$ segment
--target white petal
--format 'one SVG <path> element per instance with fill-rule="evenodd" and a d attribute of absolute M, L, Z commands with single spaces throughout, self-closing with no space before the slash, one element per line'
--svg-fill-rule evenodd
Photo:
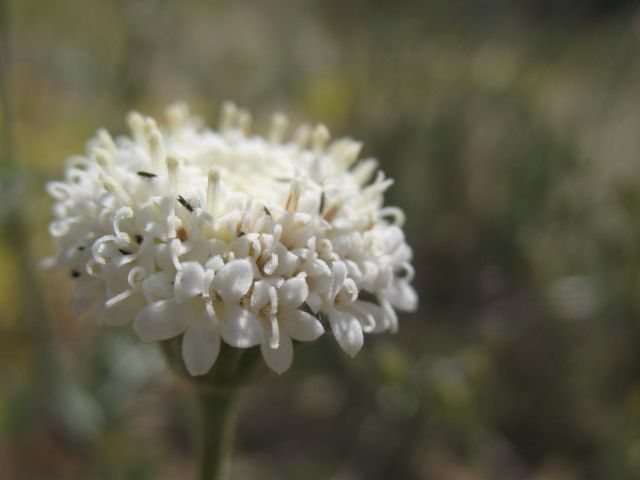
<path fill-rule="evenodd" d="M 194 315 L 192 302 L 178 303 L 173 299 L 168 300 L 162 300 L 149 305 L 136 316 L 134 323 L 134 329 L 141 339 L 145 342 L 151 342 L 165 340 L 181 334 L 193 320 Z M 202 308 L 202 315 L 206 314 Z"/>
<path fill-rule="evenodd" d="M 332 330 L 337 341 L 344 351 L 354 357 L 363 346 L 363 336 L 362 327 L 359 321 L 351 314 L 334 309 L 331 309 L 328 314 Z"/>
<path fill-rule="evenodd" d="M 332 283 L 330 297 L 332 301 L 336 296 L 340 290 L 341 290 L 347 275 L 347 269 L 345 263 L 341 261 L 335 261 L 332 265 Z"/>
<path fill-rule="evenodd" d="M 303 311 L 295 310 L 286 313 L 281 320 L 285 332 L 295 340 L 304 341 L 311 341 L 315 340 L 324 333 L 324 328 L 320 322 L 313 316 Z"/>
<path fill-rule="evenodd" d="M 97 319 L 98 323 L 114 326 L 120 326 L 130 324 L 139 312 L 145 308 L 146 302 L 141 294 L 132 294 L 132 295 L 112 305 L 103 307 L 99 313 Z"/>
<path fill-rule="evenodd" d="M 282 308 L 293 309 L 297 309 L 306 299 L 309 293 L 309 289 L 304 274 L 300 274 L 295 277 L 286 280 L 278 290 L 279 299 L 279 303 Z"/>
<path fill-rule="evenodd" d="M 286 335 L 281 335 L 278 347 L 274 349 L 270 347 L 268 342 L 261 343 L 261 349 L 262 355 L 267 365 L 274 371 L 279 374 L 281 374 L 289 369 L 293 360 L 293 347 L 291 339 Z"/>
<path fill-rule="evenodd" d="M 392 305 L 399 310 L 403 311 L 412 312 L 417 309 L 418 299 L 416 292 L 408 282 L 400 280 L 395 280 L 391 284 L 383 293 Z"/>
<path fill-rule="evenodd" d="M 206 374 L 216 361 L 220 348 L 220 337 L 216 329 L 211 320 L 206 317 L 202 317 L 189 326 L 184 335 L 182 341 L 182 355 L 187 369 L 192 376 L 201 375 Z"/>
<path fill-rule="evenodd" d="M 269 290 L 272 285 L 272 283 L 267 280 L 261 280 L 256 282 L 255 282 L 253 291 L 251 297 L 250 305 L 252 310 L 256 312 L 262 308 L 269 303 L 270 299 L 269 294 Z"/>
<path fill-rule="evenodd" d="M 312 312 L 317 313 L 321 309 L 323 302 L 323 301 L 319 294 L 312 291 L 309 295 L 306 300 L 306 304 L 308 305 Z"/>
<path fill-rule="evenodd" d="M 216 275 L 213 281 L 213 287 L 220 295 L 226 303 L 233 303 L 238 302 L 243 295 L 248 291 L 253 281 L 253 270 L 250 262 L 244 258 L 239 260 L 233 260 L 225 265 Z"/>
<path fill-rule="evenodd" d="M 236 305 L 226 305 L 225 308 L 223 319 L 219 324 L 220 333 L 225 342 L 232 346 L 240 348 L 247 348 L 252 347 L 261 343 L 263 339 L 263 331 L 261 326 L 256 317 L 250 312 Z"/>
<path fill-rule="evenodd" d="M 174 293 L 173 282 L 174 277 L 167 272 L 161 271 L 150 275 L 142 282 L 142 289 L 146 299 L 150 303 L 154 302 L 158 300 L 167 299 L 172 297 Z"/>
<path fill-rule="evenodd" d="M 385 297 L 384 292 L 376 294 L 376 297 L 380 306 L 384 309 L 388 320 L 389 330 L 392 333 L 396 333 L 398 330 L 398 319 L 397 314 L 393 307 L 387 298 Z"/>
<path fill-rule="evenodd" d="M 200 263 L 191 261 L 182 263 L 182 270 L 176 274 L 174 287 L 175 291 L 176 300 L 180 302 L 193 297 L 201 293 L 203 289 L 204 269 Z"/>
<path fill-rule="evenodd" d="M 283 248 L 283 252 L 279 252 L 279 258 L 278 267 L 274 273 L 280 276 L 288 274 L 293 271 L 298 264 L 299 261 L 298 256 L 292 253 L 288 249 Z"/>
<path fill-rule="evenodd" d="M 306 263 L 304 266 L 309 274 L 313 276 L 321 276 L 329 278 L 331 277 L 331 270 L 327 264 L 327 263 L 320 259 L 316 259 L 311 262 Z"/>
<path fill-rule="evenodd" d="M 243 258 L 249 256 L 249 249 L 250 241 L 245 234 L 245 236 L 236 238 L 232 241 L 230 248 L 236 256 L 238 258 Z"/>
<path fill-rule="evenodd" d="M 372 331 L 376 333 L 379 333 L 390 328 L 391 324 L 391 320 L 385 309 L 371 302 L 357 301 L 353 303 L 353 307 L 372 317 L 374 321 L 374 327 Z"/>

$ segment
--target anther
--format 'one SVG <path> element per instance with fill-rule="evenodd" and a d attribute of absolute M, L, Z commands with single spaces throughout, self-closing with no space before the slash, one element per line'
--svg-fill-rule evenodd
<path fill-rule="evenodd" d="M 274 144 L 280 144 L 282 141 L 288 125 L 288 120 L 286 116 L 282 113 L 275 113 L 272 118 L 271 123 L 269 138 L 270 142 Z"/>
<path fill-rule="evenodd" d="M 100 146 L 112 153 L 116 153 L 117 149 L 116 145 L 113 139 L 106 129 L 99 129 L 97 134 L 100 144 Z"/>
<path fill-rule="evenodd" d="M 162 136 L 159 130 L 155 129 L 149 133 L 148 138 L 149 150 L 151 161 L 151 169 L 156 171 L 160 171 L 161 161 L 164 156 L 164 149 Z"/>
<path fill-rule="evenodd" d="M 237 123 L 238 121 L 238 126 L 245 136 L 250 134 L 251 128 L 252 119 L 251 115 L 248 111 L 244 110 L 240 110 L 238 114 Z"/>
<path fill-rule="evenodd" d="M 143 116 L 139 113 L 135 111 L 131 111 L 127 116 L 127 122 L 135 141 L 140 145 L 143 145 L 145 141 L 145 121 Z"/>
<path fill-rule="evenodd" d="M 209 171 L 208 176 L 207 190 L 206 207 L 207 212 L 211 214 L 211 215 L 215 215 L 215 211 L 217 204 L 217 199 L 219 192 L 221 179 L 220 174 L 218 170 L 213 169 Z"/>
<path fill-rule="evenodd" d="M 109 172 L 112 162 L 112 157 L 109 151 L 102 148 L 96 148 L 94 151 L 94 155 L 96 163 L 106 172 Z"/>
<path fill-rule="evenodd" d="M 276 288 L 272 287 L 269 290 L 270 305 L 269 314 L 270 324 L 271 322 L 272 334 L 269 342 L 271 349 L 278 349 L 280 341 L 279 329 L 279 325 L 277 319 L 278 300 Z"/>
<path fill-rule="evenodd" d="M 175 133 L 179 131 L 183 126 L 189 117 L 190 113 L 188 108 L 186 104 L 182 102 L 178 102 L 169 106 L 166 110 L 166 115 L 168 122 L 171 131 Z"/>
<path fill-rule="evenodd" d="M 341 153 L 342 160 L 343 158 L 345 168 L 350 168 L 357 160 L 359 156 L 363 146 L 361 142 L 352 141 L 348 141 L 344 146 Z"/>
<path fill-rule="evenodd" d="M 127 205 L 132 204 L 130 197 L 120 184 L 115 181 L 112 177 L 108 177 L 104 175 L 100 175 L 103 185 L 106 190 L 117 198 L 122 204 Z"/>
<path fill-rule="evenodd" d="M 313 150 L 316 155 L 319 155 L 323 153 L 324 149 L 330 138 L 330 134 L 328 128 L 321 124 L 315 127 L 313 131 L 312 138 L 312 144 Z"/>
<path fill-rule="evenodd" d="M 285 210 L 291 213 L 297 211 L 302 188 L 302 182 L 298 177 L 291 181 L 289 193 L 285 205 Z"/>
<path fill-rule="evenodd" d="M 176 192 L 178 185 L 178 175 L 179 161 L 174 155 L 170 155 L 166 157 L 166 162 L 168 177 L 169 186 L 171 191 Z"/>
<path fill-rule="evenodd" d="M 222 106 L 221 110 L 220 123 L 220 130 L 224 131 L 228 130 L 232 128 L 236 120 L 238 110 L 234 103 L 229 101 L 225 101 Z"/>

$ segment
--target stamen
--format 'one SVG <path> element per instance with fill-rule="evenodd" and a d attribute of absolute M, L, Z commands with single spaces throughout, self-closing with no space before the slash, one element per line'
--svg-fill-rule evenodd
<path fill-rule="evenodd" d="M 389 322 L 389 331 L 392 333 L 397 333 L 398 329 L 398 318 L 396 312 L 391 304 L 384 295 L 378 293 L 376 296 L 378 303 L 383 309 L 387 315 Z"/>
<path fill-rule="evenodd" d="M 325 210 L 322 216 L 327 222 L 332 222 L 339 211 L 341 207 L 341 202 L 339 201 L 335 203 L 332 206 Z"/>
<path fill-rule="evenodd" d="M 108 308 L 126 299 L 132 295 L 136 293 L 136 291 L 132 289 L 128 289 L 112 297 L 105 302 L 105 307 Z"/>
<path fill-rule="evenodd" d="M 131 198 L 118 182 L 112 177 L 100 174 L 100 178 L 102 181 L 104 188 L 115 197 L 123 204 L 128 205 L 132 204 Z"/>
<path fill-rule="evenodd" d="M 275 113 L 272 118 L 271 123 L 269 138 L 270 142 L 274 144 L 280 144 L 282 141 L 288 125 L 288 120 L 286 116 L 282 113 Z"/>
<path fill-rule="evenodd" d="M 146 270 L 141 266 L 136 266 L 129 271 L 128 278 L 128 282 L 132 289 L 142 288 L 141 287 L 146 275 Z"/>
<path fill-rule="evenodd" d="M 120 227 L 120 222 L 126 219 L 133 218 L 134 214 L 132 209 L 128 207 L 122 207 L 115 213 L 113 223 L 112 221 L 113 228 L 115 235 L 118 239 L 122 239 L 125 243 L 129 243 L 132 239 L 128 233 L 122 231 Z"/>
<path fill-rule="evenodd" d="M 376 160 L 372 159 L 367 159 L 362 161 L 352 169 L 352 174 L 356 183 L 360 186 L 364 186 L 370 179 L 373 173 L 376 169 L 378 165 Z"/>
<path fill-rule="evenodd" d="M 400 226 L 404 225 L 406 218 L 404 212 L 400 209 L 396 207 L 385 207 L 380 210 L 379 214 L 381 218 L 387 217 L 391 217 L 393 225 Z"/>
<path fill-rule="evenodd" d="M 404 276 L 403 280 L 409 283 L 413 281 L 415 274 L 415 270 L 412 265 L 407 262 L 404 262 L 401 266 L 401 267 L 404 271 Z"/>
<path fill-rule="evenodd" d="M 252 118 L 251 115 L 248 111 L 244 110 L 240 110 L 237 118 L 238 126 L 245 136 L 249 136 L 251 129 Z"/>
<path fill-rule="evenodd" d="M 221 112 L 220 123 L 220 130 L 224 132 L 231 129 L 236 121 L 238 110 L 234 103 L 229 101 L 225 101 L 222 106 Z"/>
<path fill-rule="evenodd" d="M 176 238 L 176 239 L 171 240 L 169 246 L 171 258 L 174 266 L 178 272 L 182 270 L 182 266 L 179 261 L 178 256 L 180 253 L 181 248 L 181 244 L 180 240 Z"/>
<path fill-rule="evenodd" d="M 135 111 L 131 111 L 127 116 L 127 122 L 136 143 L 140 145 L 144 145 L 145 141 L 145 134 L 144 130 L 145 124 L 144 117 L 139 113 Z"/>
<path fill-rule="evenodd" d="M 376 327 L 376 322 L 374 316 L 368 311 L 356 302 L 355 302 L 347 309 L 352 311 L 360 319 L 364 332 L 367 333 L 374 331 Z"/>
<path fill-rule="evenodd" d="M 208 174 L 207 194 L 206 203 L 206 211 L 212 215 L 215 215 L 215 211 L 217 204 L 217 199 L 221 180 L 219 171 L 216 169 L 211 169 Z"/>
<path fill-rule="evenodd" d="M 166 111 L 166 115 L 170 128 L 173 133 L 176 133 L 183 127 L 190 115 L 189 109 L 185 103 L 181 102 L 177 102 L 169 106 Z"/>
<path fill-rule="evenodd" d="M 97 134 L 101 146 L 108 150 L 109 152 L 113 153 L 117 152 L 117 148 L 115 143 L 113 139 L 106 129 L 99 129 Z"/>
<path fill-rule="evenodd" d="M 99 147 L 94 149 L 94 155 L 96 163 L 101 167 L 104 172 L 110 172 L 113 159 L 111 154 L 108 150 Z"/>
<path fill-rule="evenodd" d="M 270 304 L 271 304 L 270 308 L 269 317 L 271 324 L 272 334 L 269 342 L 271 349 L 277 349 L 279 346 L 279 325 L 277 319 L 278 300 L 276 288 L 272 287 L 269 290 Z"/>
<path fill-rule="evenodd" d="M 214 326 L 218 326 L 218 320 L 216 315 L 211 297 L 207 296 L 205 298 L 205 310 L 208 317 L 212 322 Z"/>
<path fill-rule="evenodd" d="M 390 178 L 386 178 L 382 171 L 378 171 L 374 182 L 369 185 L 363 189 L 363 195 L 367 198 L 374 198 L 378 195 L 382 195 L 394 182 L 394 180 Z"/>
<path fill-rule="evenodd" d="M 155 120 L 151 117 L 145 117 L 145 132 L 148 136 L 152 131 L 154 131 L 158 130 L 158 126 Z"/>
<path fill-rule="evenodd" d="M 316 126 L 313 132 L 312 138 L 312 142 L 313 150 L 315 155 L 321 155 L 323 152 L 326 145 L 330 138 L 330 134 L 328 128 L 324 125 L 321 124 Z"/>
<path fill-rule="evenodd" d="M 85 269 L 88 274 L 93 277 L 98 277 L 100 274 L 101 267 L 100 262 L 99 262 L 94 258 L 92 258 L 87 261 Z"/>
<path fill-rule="evenodd" d="M 94 243 L 91 248 L 93 259 L 95 263 L 103 265 L 107 264 L 107 258 L 103 255 L 107 242 L 113 242 L 117 237 L 111 235 L 107 235 L 99 238 Z M 88 262 L 87 265 L 87 271 L 91 276 L 93 271 L 90 271 L 90 263 L 93 265 L 93 262 Z"/>
<path fill-rule="evenodd" d="M 174 155 L 170 155 L 166 157 L 166 162 L 168 177 L 169 187 L 171 192 L 175 192 L 178 187 L 178 175 L 179 161 Z"/>
<path fill-rule="evenodd" d="M 150 133 L 148 138 L 150 154 L 152 162 L 152 168 L 158 170 L 160 169 L 160 164 L 161 160 L 164 156 L 164 150 L 163 139 L 162 135 L 159 130 L 155 130 Z"/>
<path fill-rule="evenodd" d="M 294 135 L 294 141 L 300 149 L 305 149 L 307 146 L 311 136 L 311 128 L 308 124 L 303 124 L 298 127 Z"/>
<path fill-rule="evenodd" d="M 164 147 L 162 135 L 157 128 L 148 132 L 148 138 L 149 150 L 151 161 L 151 169 L 154 171 L 160 171 L 161 162 L 165 155 L 164 151 Z"/>
<path fill-rule="evenodd" d="M 302 187 L 300 178 L 295 178 L 291 183 L 289 193 L 285 204 L 285 208 L 288 212 L 293 213 L 298 209 L 301 192 Z"/>
<path fill-rule="evenodd" d="M 350 168 L 357 160 L 364 145 L 360 142 L 353 141 L 349 141 L 344 147 L 342 151 L 342 158 L 346 169 Z"/>

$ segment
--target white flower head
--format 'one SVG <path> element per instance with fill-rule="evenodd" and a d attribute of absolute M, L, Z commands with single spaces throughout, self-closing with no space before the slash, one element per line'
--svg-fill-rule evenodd
<path fill-rule="evenodd" d="M 145 343 L 182 336 L 182 355 L 187 369 L 193 376 L 207 373 L 216 361 L 222 341 L 239 349 L 259 346 L 267 366 L 281 374 L 293 363 L 293 341 L 313 341 L 323 334 L 326 320 L 340 346 L 352 357 L 363 347 L 363 333 L 398 329 L 396 310 L 414 311 L 418 299 L 410 283 L 412 279 L 411 253 L 401 228 L 405 215 L 397 208 L 383 206 L 383 193 L 393 182 L 377 171 L 374 159 L 358 161 L 361 144 L 349 139 L 331 140 L 326 126 L 300 127 L 289 140 L 285 115 L 275 114 L 267 137 L 250 134 L 250 115 L 226 102 L 218 131 L 207 128 L 180 103 L 168 108 L 164 126 L 133 111 L 127 118 L 132 135 L 114 139 L 103 129 L 88 144 L 87 154 L 69 159 L 64 180 L 47 184 L 47 190 L 55 200 L 50 231 L 60 249 L 49 265 L 67 268 L 78 282 L 72 304 L 77 313 L 99 304 L 98 321 L 108 325 L 130 324 Z"/>

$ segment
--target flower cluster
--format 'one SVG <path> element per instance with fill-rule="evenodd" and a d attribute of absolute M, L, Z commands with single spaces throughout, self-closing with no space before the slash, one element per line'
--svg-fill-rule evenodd
<path fill-rule="evenodd" d="M 285 115 L 275 114 L 267 137 L 250 135 L 250 115 L 229 102 L 223 106 L 219 130 L 210 130 L 181 103 L 168 107 L 166 126 L 134 112 L 127 117 L 131 135 L 114 139 L 103 129 L 89 142 L 86 155 L 69 158 L 64 181 L 50 182 L 46 188 L 55 201 L 50 233 L 58 242 L 59 252 L 48 264 L 67 268 L 77 280 L 72 307 L 79 313 L 98 304 L 98 321 L 108 325 L 131 324 L 143 342 L 155 342 L 182 335 L 182 357 L 192 376 L 207 373 L 216 360 L 222 340 L 237 349 L 259 346 L 269 368 L 281 374 L 290 367 L 293 357 L 293 340 L 312 341 L 322 335 L 327 322 L 340 346 L 353 357 L 363 346 L 363 333 L 398 329 L 395 309 L 409 311 L 416 308 L 417 297 L 410 283 L 412 279 L 411 252 L 400 229 L 405 217 L 400 209 L 383 206 L 383 193 L 393 183 L 378 171 L 374 159 L 358 161 L 361 144 L 349 139 L 331 140 L 326 126 L 300 126 L 289 140 Z"/>

